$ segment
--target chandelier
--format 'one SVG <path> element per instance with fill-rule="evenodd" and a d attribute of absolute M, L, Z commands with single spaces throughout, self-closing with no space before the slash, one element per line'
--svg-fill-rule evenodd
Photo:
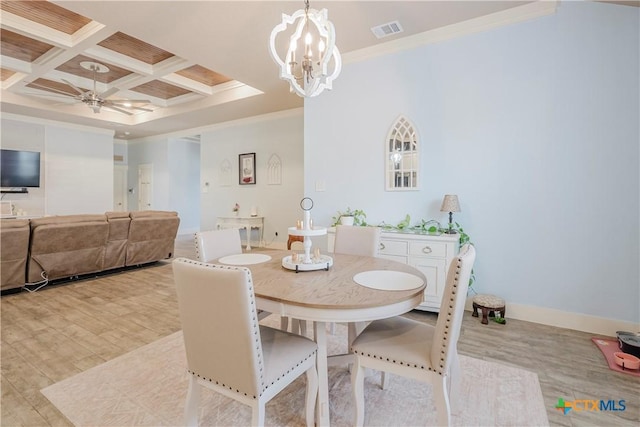
<path fill-rule="evenodd" d="M 339 51 L 335 44 L 335 30 L 333 25 L 328 19 L 327 9 L 317 10 L 309 8 L 309 0 L 305 0 L 305 8 L 297 11 L 291 15 L 282 14 L 282 22 L 272 30 L 270 38 L 270 52 L 273 59 L 280 67 L 280 79 L 289 81 L 291 91 L 302 97 L 313 97 L 318 95 L 325 89 L 332 90 L 332 82 L 339 74 L 341 70 L 341 59 Z M 288 26 L 295 24 L 295 31 L 289 37 L 288 49 L 284 58 L 280 57 L 276 48 L 276 37 L 282 32 L 286 31 Z"/>

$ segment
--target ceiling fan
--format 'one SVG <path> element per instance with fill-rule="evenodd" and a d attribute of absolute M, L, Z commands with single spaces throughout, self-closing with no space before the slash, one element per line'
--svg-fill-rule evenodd
<path fill-rule="evenodd" d="M 32 86 L 49 91 L 58 92 L 55 95 L 33 94 L 39 96 L 50 96 L 70 98 L 82 102 L 92 109 L 94 113 L 99 113 L 102 107 L 108 109 L 129 115 L 133 114 L 131 110 L 135 110 L 149 112 L 153 112 L 153 110 L 139 106 L 152 102 L 149 100 L 107 99 L 111 95 L 119 90 L 117 87 L 113 87 L 99 94 L 96 89 L 96 77 L 97 73 L 105 73 L 109 72 L 109 68 L 102 64 L 90 61 L 84 61 L 80 63 L 83 68 L 93 72 L 93 90 L 84 90 L 65 79 L 61 79 L 64 83 L 73 89 L 77 94 L 72 94 L 68 92 L 34 82 L 32 82 L 27 86 Z"/>

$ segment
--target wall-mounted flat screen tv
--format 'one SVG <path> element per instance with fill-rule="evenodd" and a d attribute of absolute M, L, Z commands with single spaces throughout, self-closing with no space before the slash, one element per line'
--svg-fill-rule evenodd
<path fill-rule="evenodd" d="M 40 187 L 40 153 L 37 152 L 12 150 L 0 149 L 0 187 L 6 188 L 15 187 Z"/>

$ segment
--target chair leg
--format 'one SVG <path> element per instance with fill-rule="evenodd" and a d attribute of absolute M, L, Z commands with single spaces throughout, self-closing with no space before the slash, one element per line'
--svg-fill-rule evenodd
<path fill-rule="evenodd" d="M 387 386 L 388 382 L 387 374 L 385 371 L 381 371 L 381 389 L 385 390 Z"/>
<path fill-rule="evenodd" d="M 198 427 L 198 411 L 200 396 L 200 386 L 194 376 L 190 375 L 188 388 L 185 406 L 185 425 L 189 427 Z"/>
<path fill-rule="evenodd" d="M 433 389 L 437 414 L 437 420 L 438 426 L 449 426 L 451 423 L 451 411 L 447 383 L 448 379 L 446 375 L 436 380 L 433 384 Z"/>
<path fill-rule="evenodd" d="M 307 427 L 313 427 L 315 424 L 315 407 L 318 390 L 318 377 L 316 368 L 317 367 L 313 366 L 306 371 L 306 421 Z"/>
<path fill-rule="evenodd" d="M 365 368 L 360 365 L 358 356 L 356 357 L 352 369 L 351 376 L 353 400 L 355 404 L 355 414 L 354 426 L 359 427 L 364 426 L 364 384 Z"/>
<path fill-rule="evenodd" d="M 453 413 L 458 413 L 462 409 L 460 406 L 461 399 L 457 398 L 460 396 L 461 380 L 461 370 L 457 350 L 450 350 L 454 352 L 453 353 L 450 370 L 449 381 L 449 395 L 451 411 Z"/>
<path fill-rule="evenodd" d="M 259 399 L 254 402 L 252 409 L 252 418 L 251 425 L 256 427 L 260 427 L 264 426 L 265 416 L 265 403 Z"/>

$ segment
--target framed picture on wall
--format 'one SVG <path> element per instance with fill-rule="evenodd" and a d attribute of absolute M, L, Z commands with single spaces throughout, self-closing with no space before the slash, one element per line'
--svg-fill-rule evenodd
<path fill-rule="evenodd" d="M 245 185 L 256 184 L 256 160 L 255 153 L 245 153 L 239 155 L 239 185 Z"/>

